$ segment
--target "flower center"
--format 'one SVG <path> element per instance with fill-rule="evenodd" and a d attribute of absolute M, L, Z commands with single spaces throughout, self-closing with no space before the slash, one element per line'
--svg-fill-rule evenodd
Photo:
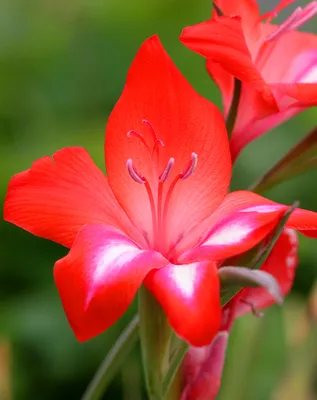
<path fill-rule="evenodd" d="M 151 124 L 146 120 L 141 121 L 147 126 L 151 134 L 151 143 L 145 139 L 144 135 L 134 130 L 130 130 L 127 134 L 128 138 L 135 137 L 140 141 L 146 149 L 150 155 L 155 179 L 150 182 L 142 173 L 137 170 L 131 158 L 126 161 L 126 167 L 131 178 L 138 184 L 144 185 L 149 201 L 152 219 L 152 226 L 153 236 L 152 241 L 149 236 L 145 231 L 144 236 L 149 246 L 166 255 L 170 253 L 181 238 L 168 249 L 166 241 L 167 220 L 172 197 L 176 187 L 180 181 L 186 180 L 192 176 L 196 168 L 198 161 L 198 157 L 196 153 L 192 152 L 188 162 L 182 172 L 178 173 L 170 183 L 168 183 L 171 177 L 175 162 L 173 156 L 169 159 L 164 168 L 160 172 L 159 167 L 160 150 L 165 147 L 162 140 L 158 138 Z"/>

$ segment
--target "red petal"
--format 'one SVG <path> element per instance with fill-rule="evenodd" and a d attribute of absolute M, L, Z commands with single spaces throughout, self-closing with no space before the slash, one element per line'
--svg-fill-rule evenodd
<path fill-rule="evenodd" d="M 278 108 L 270 87 L 264 80 L 254 64 L 249 51 L 242 28 L 240 17 L 217 17 L 197 25 L 185 28 L 181 36 L 181 41 L 192 50 L 213 61 L 219 63 L 221 67 L 244 83 L 249 84 L 259 93 L 263 108 L 272 113 L 278 111 Z"/>
<path fill-rule="evenodd" d="M 258 24 L 260 14 L 258 5 L 255 0 L 233 0 L 229 1 L 225 0 L 218 0 L 217 4 L 223 12 L 225 16 L 232 16 L 237 15 L 241 17 L 241 24 L 246 42 L 251 53 L 255 50 L 257 46 L 258 30 L 259 25 Z M 207 70 L 211 77 L 220 88 L 221 92 L 225 115 L 227 115 L 231 104 L 233 92 L 234 77 L 220 65 L 211 59 L 207 59 Z"/>
<path fill-rule="evenodd" d="M 249 50 L 252 50 L 256 46 L 257 38 L 256 30 L 258 23 L 260 13 L 259 12 L 259 8 L 255 0 L 233 0 L 229 1 L 225 0 L 219 0 L 216 2 L 226 17 L 237 15 L 241 17 L 241 23 L 244 34 Z M 234 77 L 217 63 L 207 58 L 207 70 L 211 77 L 219 87 L 221 91 L 225 115 L 227 115 L 231 104 L 233 92 Z"/>
<path fill-rule="evenodd" d="M 108 121 L 105 146 L 107 169 L 110 184 L 119 202 L 139 228 L 149 233 L 152 223 L 149 202 L 144 185 L 139 184 L 132 180 L 126 169 L 126 160 L 132 158 L 137 170 L 150 181 L 156 199 L 158 176 L 163 170 L 171 157 L 175 158 L 175 164 L 168 182 L 164 186 L 165 193 L 170 181 L 188 165 L 192 152 L 198 153 L 198 165 L 193 176 L 177 184 L 172 197 L 172 203 L 169 214 L 171 217 L 168 223 L 173 233 L 174 240 L 178 240 L 180 235 L 202 220 L 215 209 L 222 200 L 227 190 L 231 173 L 231 162 L 227 137 L 223 117 L 218 109 L 208 101 L 197 94 L 177 69 L 163 48 L 157 36 L 153 36 L 142 45 L 135 58 L 129 71 L 125 88 Z M 159 169 L 153 173 L 153 164 L 149 153 L 137 138 L 127 138 L 127 132 L 132 129 L 142 133 L 151 147 L 153 140 L 149 127 L 142 123 L 144 119 L 150 122 L 158 137 L 166 145 L 160 149 Z"/>
<path fill-rule="evenodd" d="M 67 318 L 78 340 L 85 341 L 101 333 L 111 326 L 127 309 L 148 272 L 164 265 L 168 262 L 157 252 L 145 250 L 140 250 L 135 243 L 123 234 L 104 225 L 86 225 L 80 231 L 68 255 L 56 263 L 54 269 L 54 276 Z"/>
<path fill-rule="evenodd" d="M 231 194 L 232 196 L 228 195 L 227 197 L 229 201 L 227 203 L 221 213 L 232 208 L 236 207 L 243 211 L 249 212 L 254 211 L 262 213 L 268 213 L 281 211 L 281 210 L 285 211 L 290 207 L 272 201 L 254 193 L 245 191 L 238 191 Z M 297 230 L 304 235 L 311 237 L 317 237 L 317 213 L 312 211 L 298 208 L 291 214 L 286 226 Z M 236 196 L 232 194 L 236 192 Z M 225 200 L 223 204 L 227 202 Z"/>
<path fill-rule="evenodd" d="M 317 97 L 317 85 L 313 83 L 317 81 L 316 72 L 316 56 L 317 36 L 312 34 L 294 31 L 285 33 L 275 40 L 264 43 L 258 53 L 255 64 L 266 82 L 272 87 L 280 111 L 269 116 L 262 113 L 264 110 L 260 103 L 250 110 L 249 104 L 256 102 L 258 97 L 253 87 L 244 85 L 238 112 L 237 122 L 230 143 L 233 162 L 240 152 L 246 145 L 278 125 L 302 111 L 308 106 L 316 105 Z M 277 26 L 269 24 L 261 24 L 263 38 L 275 30 Z M 223 97 L 226 93 L 222 87 Z"/>
<path fill-rule="evenodd" d="M 263 134 L 269 131 L 283 122 L 291 118 L 298 113 L 304 110 L 304 107 L 292 107 L 273 114 L 268 116 L 260 116 L 259 111 L 260 109 L 256 107 L 251 113 L 247 103 L 252 105 L 253 101 L 247 101 L 254 92 L 253 88 L 248 88 L 249 94 L 245 91 L 246 96 L 242 99 L 238 114 L 237 124 L 236 125 L 230 141 L 232 160 L 234 162 L 243 148 Z M 257 120 L 258 116 L 263 119 Z"/>
<path fill-rule="evenodd" d="M 214 260 L 224 259 L 242 253 L 253 247 L 263 239 L 274 227 L 283 213 L 290 207 L 277 203 L 251 192 L 245 191 L 239 191 L 228 194 L 219 208 L 206 220 L 205 224 L 209 224 L 210 230 L 204 241 L 198 246 L 184 252 L 179 260 L 182 262 L 190 262 L 199 261 L 207 258 Z M 311 211 L 300 209 L 296 209 L 289 218 L 287 226 L 298 230 L 305 235 L 312 237 L 317 237 L 317 213 Z"/>
<path fill-rule="evenodd" d="M 274 211 L 269 213 L 245 212 L 238 212 L 234 213 L 226 219 L 215 225 L 206 239 L 200 245 L 185 252 L 180 258 L 180 262 L 192 262 L 206 259 L 215 260 L 222 260 L 242 253 L 252 248 L 262 240 L 272 231 L 283 211 Z"/>
<path fill-rule="evenodd" d="M 262 75 L 266 81 L 273 84 L 278 82 L 289 83 L 293 81 L 298 81 L 300 80 L 295 78 L 300 76 L 299 71 L 307 69 L 307 68 L 311 62 L 309 56 L 306 61 L 301 55 L 309 52 L 310 51 L 315 52 L 317 45 L 317 35 L 304 32 L 293 31 L 285 33 L 275 40 L 266 42 L 262 46 L 259 51 L 257 56 L 256 63 L 257 68 L 261 71 Z M 265 37 L 277 29 L 278 25 L 267 24 L 262 25 L 263 35 Z M 283 51 L 283 57 L 280 56 Z"/>
<path fill-rule="evenodd" d="M 298 262 L 298 239 L 295 231 L 290 229 L 285 229 L 278 240 L 271 253 L 262 267 L 260 269 L 273 275 L 279 283 L 282 293 L 284 296 L 291 290 L 293 283 Z M 239 316 L 251 311 L 251 305 L 256 309 L 264 308 L 270 306 L 275 302 L 273 297 L 263 288 L 246 288 L 241 291 L 240 296 L 241 301 L 238 304 L 236 308 L 236 316 Z"/>
<path fill-rule="evenodd" d="M 85 149 L 73 147 L 60 150 L 51 157 L 44 157 L 34 162 L 30 169 L 14 176 L 10 181 L 4 207 L 4 219 L 34 234 L 57 242 L 70 247 L 78 231 L 86 223 L 102 223 L 129 228 L 130 224 L 128 219 L 118 204 L 108 184 L 107 179 L 93 162 Z"/>
<path fill-rule="evenodd" d="M 259 7 L 256 0 L 217 0 L 216 3 L 220 8 L 225 16 L 239 15 L 242 19 L 244 28 L 247 27 L 253 28 L 256 23 L 257 23 L 260 16 L 260 12 Z"/>
<path fill-rule="evenodd" d="M 273 201 L 252 192 L 246 191 L 236 191 L 228 194 L 222 203 L 218 208 L 211 216 L 208 222 L 210 226 L 221 220 L 222 220 L 238 211 L 243 212 L 257 212 L 263 214 L 285 211 L 290 207 L 285 205 L 277 203 Z M 316 231 L 317 236 L 317 213 L 315 212 L 303 209 L 297 208 L 291 215 L 286 226 L 300 231 L 305 234 L 305 231 Z"/>
<path fill-rule="evenodd" d="M 258 41 L 260 38 L 262 31 L 262 27 L 259 23 L 260 13 L 259 7 L 256 0 L 218 0 L 217 4 L 223 12 L 225 16 L 237 16 L 241 17 L 241 24 L 248 47 L 251 53 L 255 51 L 258 45 Z"/>
<path fill-rule="evenodd" d="M 145 283 L 148 288 L 158 300 L 167 315 L 169 323 L 178 335 L 192 345 L 197 346 L 203 346 L 209 344 L 213 339 L 219 329 L 221 316 L 221 311 L 219 287 L 219 282 L 216 264 L 209 262 L 202 262 L 184 265 L 179 265 L 169 264 L 165 267 L 159 270 L 151 272 L 146 279 Z"/>
<path fill-rule="evenodd" d="M 206 67 L 209 74 L 218 86 L 221 92 L 223 107 L 224 111 L 224 115 L 227 116 L 229 112 L 232 100 L 233 93 L 234 87 L 234 77 L 223 68 L 217 63 L 210 59 L 206 59 Z"/>
<path fill-rule="evenodd" d="M 300 107 L 317 106 L 317 83 L 299 83 L 285 84 L 275 84 L 271 86 L 278 90 L 282 94 L 291 98 L 289 101 L 289 106 L 302 106 Z"/>
<path fill-rule="evenodd" d="M 220 386 L 228 341 L 228 332 L 224 331 L 220 331 L 214 339 L 211 345 L 201 348 L 191 347 L 186 355 L 184 362 L 184 371 L 185 387 L 180 400 L 213 400 L 218 393 Z"/>

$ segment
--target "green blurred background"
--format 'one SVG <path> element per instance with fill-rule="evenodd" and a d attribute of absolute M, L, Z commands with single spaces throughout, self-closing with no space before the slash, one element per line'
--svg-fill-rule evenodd
<path fill-rule="evenodd" d="M 88 149 L 96 163 L 104 170 L 103 145 L 106 120 L 123 87 L 127 70 L 140 44 L 150 35 L 158 33 L 164 45 L 179 68 L 199 92 L 220 105 L 220 96 L 204 69 L 204 61 L 181 45 L 177 40 L 182 28 L 206 19 L 212 6 L 210 0 L 136 0 L 132 2 L 111 0 L 75 0 L 67 2 L 59 0 L 1 0 L 0 5 L 0 177 L 1 203 L 3 201 L 9 179 L 14 174 L 30 167 L 32 161 L 66 146 L 82 146 Z M 66 321 L 53 281 L 52 270 L 55 261 L 65 255 L 67 250 L 56 244 L 35 237 L 7 223 L 0 222 L 0 400 L 34 400 L 79 399 L 95 370 L 135 310 L 135 306 L 109 331 L 87 343 L 78 343 Z M 287 300 L 284 308 L 271 308 L 261 321 L 248 316 L 237 323 L 232 335 L 220 400 L 309 400 L 317 398 L 314 373 L 317 365 L 317 338 L 313 319 L 306 316 L 306 303 L 317 275 L 317 259 L 316 244 L 311 240 L 303 238 L 300 249 L 300 264 L 293 293 Z M 233 188 L 246 188 L 293 144 L 316 124 L 316 110 L 309 110 L 249 146 L 243 153 L 234 170 Z M 145 398 L 139 361 L 139 348 L 135 349 L 105 395 L 105 399 L 138 399 Z M 280 186 L 267 194 L 270 198 L 289 204 L 298 199 L 303 207 L 317 211 L 316 170 Z M 269 10 L 274 2 L 266 1 L 263 8 Z"/>

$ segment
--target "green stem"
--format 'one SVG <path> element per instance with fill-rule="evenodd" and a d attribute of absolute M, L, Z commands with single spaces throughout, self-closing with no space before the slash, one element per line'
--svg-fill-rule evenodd
<path fill-rule="evenodd" d="M 162 400 L 162 381 L 168 367 L 170 345 L 172 334 L 172 330 L 168 324 L 166 316 L 159 304 L 145 286 L 142 286 L 139 292 L 140 333 L 142 357 L 146 384 L 148 395 L 150 400 Z"/>
<path fill-rule="evenodd" d="M 169 395 L 172 387 L 175 382 L 176 378 L 182 378 L 179 376 L 180 367 L 187 351 L 190 346 L 185 342 L 180 342 L 180 345 L 170 363 L 169 368 L 165 376 L 163 381 L 162 386 L 163 399 L 169 398 L 170 399 L 175 398 L 175 396 Z M 179 388 L 176 387 L 175 395 L 180 395 L 177 392 Z M 177 399 L 178 400 L 178 396 Z"/>
<path fill-rule="evenodd" d="M 100 366 L 85 392 L 81 400 L 100 400 L 110 382 L 132 349 L 139 337 L 139 317 L 136 315 L 122 333 Z"/>
<path fill-rule="evenodd" d="M 227 119 L 226 124 L 227 129 L 229 138 L 230 138 L 233 131 L 238 111 L 238 110 L 240 99 L 242 84 L 240 80 L 236 78 L 234 80 L 234 90 L 232 102 L 230 108 Z"/>

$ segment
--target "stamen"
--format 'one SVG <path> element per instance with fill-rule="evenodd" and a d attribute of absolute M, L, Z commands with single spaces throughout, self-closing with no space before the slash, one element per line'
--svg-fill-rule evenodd
<path fill-rule="evenodd" d="M 156 133 L 153 127 L 149 121 L 145 119 L 144 120 L 143 118 L 142 123 L 148 126 L 150 130 L 154 140 L 155 143 L 157 139 L 157 137 Z"/>
<path fill-rule="evenodd" d="M 258 310 L 255 306 L 251 301 L 243 300 L 245 299 L 240 299 L 240 302 L 249 306 L 253 315 L 258 318 L 262 318 L 264 315 L 264 313 Z"/>
<path fill-rule="evenodd" d="M 135 168 L 133 164 L 133 160 L 132 159 L 128 159 L 126 163 L 126 166 L 129 173 L 132 179 L 136 182 L 140 184 L 145 184 L 146 180 Z"/>
<path fill-rule="evenodd" d="M 198 160 L 198 156 L 197 154 L 193 152 L 191 155 L 191 160 L 184 171 L 180 174 L 180 179 L 184 180 L 190 177 L 194 172 L 197 166 Z"/>
<path fill-rule="evenodd" d="M 296 8 L 294 12 L 274 31 L 265 38 L 265 42 L 271 41 L 275 39 L 282 34 L 292 30 L 294 30 L 306 23 L 309 20 L 317 13 L 317 1 L 311 1 L 305 8 L 300 7 Z M 290 4 L 296 0 L 282 0 L 280 4 L 272 11 L 263 15 L 260 20 L 267 19 L 266 23 L 270 23 L 272 19 L 276 17 L 281 10 L 286 7 Z"/>
<path fill-rule="evenodd" d="M 143 231 L 143 236 L 146 242 L 149 247 L 151 246 L 149 238 L 149 234 L 145 231 Z"/>
<path fill-rule="evenodd" d="M 294 24 L 293 23 L 292 29 L 297 29 L 308 21 L 314 16 L 316 15 L 317 11 L 317 1 L 312 1 L 314 2 L 309 3 L 302 11 L 301 15 Z"/>
<path fill-rule="evenodd" d="M 177 174 L 170 185 L 166 195 L 165 200 L 163 211 L 163 215 L 161 224 L 163 232 L 165 232 L 166 222 L 167 222 L 168 212 L 173 192 L 177 183 L 180 181 L 178 180 L 184 180 L 190 177 L 193 173 L 196 168 L 198 161 L 198 156 L 196 153 L 192 153 L 191 156 L 191 160 L 185 170 L 181 173 Z"/>
<path fill-rule="evenodd" d="M 302 15 L 302 11 L 304 11 L 299 7 L 294 10 L 294 11 L 278 28 L 266 37 L 265 41 L 270 41 L 274 40 L 277 36 L 290 30 L 293 29 L 294 22 Z"/>
<path fill-rule="evenodd" d="M 272 19 L 276 17 L 279 13 L 281 11 L 285 8 L 287 7 L 295 1 L 297 0 L 281 0 L 281 1 L 273 10 L 266 13 L 261 16 L 260 19 L 261 20 L 267 19 L 267 22 L 271 22 Z"/>
<path fill-rule="evenodd" d="M 160 173 L 159 180 L 161 182 L 165 182 L 168 178 L 170 175 L 170 174 L 175 162 L 175 160 L 174 158 L 170 158 L 165 167 L 165 168 L 161 174 Z"/>
<path fill-rule="evenodd" d="M 158 150 L 159 146 L 163 147 L 165 146 L 163 141 L 160 139 L 156 139 L 153 147 L 152 154 L 151 153 L 152 157 L 152 159 L 154 155 L 157 150 Z"/>
<path fill-rule="evenodd" d="M 134 130 L 131 130 L 127 132 L 127 137 L 130 138 L 132 137 L 130 136 L 134 136 L 138 138 L 146 148 L 149 152 L 150 153 L 151 153 L 150 149 L 144 138 L 144 136 L 138 132 Z"/>

